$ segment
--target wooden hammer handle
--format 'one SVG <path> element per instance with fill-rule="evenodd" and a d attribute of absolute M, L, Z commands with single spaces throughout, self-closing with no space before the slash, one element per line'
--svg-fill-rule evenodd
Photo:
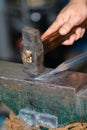
<path fill-rule="evenodd" d="M 44 52 L 45 54 L 56 48 L 60 45 L 72 35 L 70 34 L 74 34 L 77 28 L 79 27 L 87 29 L 87 19 L 82 22 L 84 23 L 79 24 L 81 25 L 76 26 L 73 28 L 71 30 L 68 34 L 64 35 L 64 36 L 59 34 L 59 30 L 58 30 L 55 32 L 49 35 L 42 41 L 44 49 Z"/>

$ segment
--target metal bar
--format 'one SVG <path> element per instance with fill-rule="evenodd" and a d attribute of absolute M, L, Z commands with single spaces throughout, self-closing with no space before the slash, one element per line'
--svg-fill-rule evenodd
<path fill-rule="evenodd" d="M 70 59 L 65 61 L 53 70 L 36 78 L 36 79 L 40 80 L 46 78 L 50 76 L 55 75 L 60 72 L 65 71 L 79 64 L 87 61 L 87 51 L 74 57 Z"/>

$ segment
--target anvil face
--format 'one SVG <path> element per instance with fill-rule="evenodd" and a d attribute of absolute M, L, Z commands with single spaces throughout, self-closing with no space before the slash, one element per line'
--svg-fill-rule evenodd
<path fill-rule="evenodd" d="M 22 71 L 23 69 L 23 64 L 12 63 L 8 62 L 2 62 L 1 60 L 0 65 L 0 100 L 4 103 L 17 114 L 21 109 L 26 108 L 33 109 L 38 112 L 50 114 L 55 115 L 58 119 L 58 123 L 59 125 L 63 125 L 67 124 L 71 122 L 83 120 L 87 121 L 87 74 L 80 73 L 76 72 L 67 71 L 60 73 L 59 73 L 54 76 L 54 75 L 50 78 L 43 80 L 36 80 L 33 78 L 31 78 Z"/>

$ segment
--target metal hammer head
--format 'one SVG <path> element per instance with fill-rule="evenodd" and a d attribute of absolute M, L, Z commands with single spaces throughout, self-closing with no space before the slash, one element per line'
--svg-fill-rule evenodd
<path fill-rule="evenodd" d="M 40 34 L 39 30 L 35 29 L 31 27 L 24 27 L 22 31 L 22 39 L 23 37 L 22 44 L 22 59 L 24 66 L 24 72 L 28 73 L 30 75 L 34 76 L 38 75 L 42 72 L 44 71 L 43 61 L 44 57 L 43 59 L 44 55 L 42 54 L 44 54 L 43 45 L 40 39 Z"/>

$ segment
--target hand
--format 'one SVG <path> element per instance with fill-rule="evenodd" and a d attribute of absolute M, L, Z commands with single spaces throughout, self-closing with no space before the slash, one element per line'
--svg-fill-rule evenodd
<path fill-rule="evenodd" d="M 70 1 L 66 7 L 61 11 L 54 22 L 48 29 L 42 36 L 41 35 L 42 42 L 45 37 L 59 29 L 59 33 L 62 35 L 64 35 L 68 33 L 73 27 L 82 23 L 87 17 L 87 3 L 86 5 L 87 0 L 74 0 Z M 82 37 L 84 35 L 85 31 L 86 30 L 80 27 L 78 27 L 75 32 L 75 33 L 70 36 L 70 38 L 65 41 L 61 44 L 68 45 L 72 45 L 74 42 L 75 41 Z"/>

